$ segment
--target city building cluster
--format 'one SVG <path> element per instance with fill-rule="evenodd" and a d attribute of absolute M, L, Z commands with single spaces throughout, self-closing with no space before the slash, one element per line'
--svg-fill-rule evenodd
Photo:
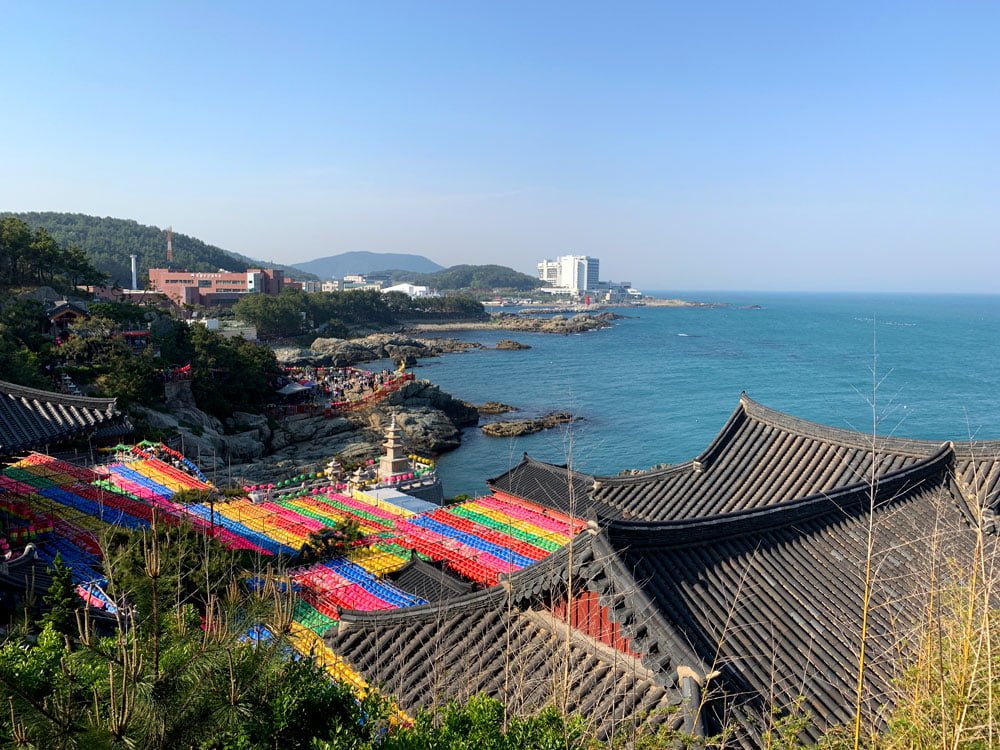
<path fill-rule="evenodd" d="M 619 301 L 625 299 L 642 297 L 638 290 L 633 289 L 630 282 L 601 281 L 599 277 L 599 258 L 575 255 L 565 255 L 552 260 L 542 260 L 536 266 L 539 279 L 546 285 L 541 290 L 546 293 L 607 301 Z"/>
<path fill-rule="evenodd" d="M 311 293 L 325 293 L 354 290 L 373 290 L 385 293 L 400 292 L 412 297 L 426 297 L 435 295 L 434 291 L 425 286 L 404 283 L 390 286 L 391 278 L 388 274 L 346 275 L 343 279 L 298 281 L 287 278 L 282 269 L 249 269 L 244 272 L 231 272 L 221 269 L 215 272 L 197 272 L 164 268 L 150 268 L 149 273 L 150 286 L 153 291 L 164 295 L 177 306 L 230 306 L 247 294 L 262 294 L 277 295 L 287 288 L 299 289 Z"/>

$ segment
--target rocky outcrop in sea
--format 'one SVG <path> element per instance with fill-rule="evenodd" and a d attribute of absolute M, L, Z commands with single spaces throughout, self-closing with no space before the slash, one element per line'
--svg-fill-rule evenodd
<path fill-rule="evenodd" d="M 497 342 L 495 348 L 498 350 L 526 350 L 531 348 L 529 345 L 509 339 L 502 339 Z"/>
<path fill-rule="evenodd" d="M 538 333 L 568 334 L 586 332 L 610 327 L 614 321 L 626 317 L 612 312 L 582 313 L 569 316 L 558 314 L 550 316 L 531 316 L 513 313 L 494 313 L 488 322 L 472 321 L 464 323 L 424 323 L 415 325 L 412 330 L 425 332 L 436 331 L 487 330 L 505 330 Z"/>
<path fill-rule="evenodd" d="M 559 314 L 548 317 L 539 317 L 525 316 L 512 313 L 504 313 L 496 315 L 493 319 L 494 327 L 505 330 L 560 334 L 581 333 L 610 327 L 614 321 L 624 317 L 612 312 L 603 312 L 598 314 L 583 313 L 567 316 Z"/>
<path fill-rule="evenodd" d="M 354 339 L 316 338 L 308 348 L 279 347 L 274 350 L 279 362 L 290 365 L 312 364 L 339 367 L 346 367 L 357 363 L 385 359 L 412 364 L 418 359 L 483 348 L 481 344 L 446 338 L 416 338 L 398 334 L 380 333 Z"/>
<path fill-rule="evenodd" d="M 475 406 L 480 414 L 493 415 L 497 415 L 517 411 L 516 407 L 501 402 L 489 401 L 482 404 Z"/>
<path fill-rule="evenodd" d="M 540 417 L 497 421 L 484 424 L 481 428 L 484 434 L 494 437 L 516 437 L 535 433 L 561 425 L 576 422 L 579 418 L 567 412 L 552 412 Z"/>

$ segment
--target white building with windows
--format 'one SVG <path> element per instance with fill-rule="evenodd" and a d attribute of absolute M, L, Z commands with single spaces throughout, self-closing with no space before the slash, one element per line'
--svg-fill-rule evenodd
<path fill-rule="evenodd" d="M 424 297 L 435 296 L 429 287 L 406 283 L 403 283 L 381 289 L 382 293 L 395 292 L 401 292 L 415 298 L 420 297 Z"/>
<path fill-rule="evenodd" d="M 599 288 L 599 259 L 588 256 L 565 255 L 553 260 L 544 260 L 537 264 L 538 278 L 549 285 L 566 293 L 579 294 Z"/>

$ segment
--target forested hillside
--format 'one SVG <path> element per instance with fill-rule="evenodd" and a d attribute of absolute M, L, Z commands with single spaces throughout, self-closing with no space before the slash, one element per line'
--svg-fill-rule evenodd
<path fill-rule="evenodd" d="M 95 267 L 121 286 L 131 285 L 130 254 L 138 255 L 140 282 L 150 267 L 163 267 L 166 263 L 166 238 L 164 229 L 140 224 L 135 221 L 108 217 L 96 217 L 83 214 L 51 212 L 27 212 L 23 213 L 0 213 L 0 216 L 14 216 L 26 222 L 32 229 L 43 228 L 62 246 L 79 246 L 88 255 Z M 172 266 L 195 271 L 215 271 L 222 268 L 232 271 L 243 271 L 249 267 L 260 266 L 261 262 L 225 250 L 184 234 L 175 232 L 173 240 L 174 260 Z M 309 276 L 297 271 L 295 277 L 304 278 Z"/>
<path fill-rule="evenodd" d="M 540 287 L 542 283 L 535 277 L 518 272 L 508 267 L 497 265 L 457 265 L 431 274 L 421 274 L 398 270 L 391 271 L 394 283 L 407 282 L 424 285 L 441 290 L 457 290 L 464 289 L 487 290 L 500 289 L 526 291 Z"/>

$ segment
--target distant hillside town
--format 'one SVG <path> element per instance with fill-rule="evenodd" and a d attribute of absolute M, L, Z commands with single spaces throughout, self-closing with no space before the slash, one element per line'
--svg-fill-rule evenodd
<path fill-rule="evenodd" d="M 177 306 L 231 306 L 248 294 L 280 295 L 284 289 L 295 289 L 310 293 L 328 293 L 355 290 L 371 290 L 383 292 L 400 292 L 414 298 L 436 296 L 436 292 L 424 286 L 405 283 L 387 286 L 387 276 L 374 274 L 367 275 L 350 274 L 341 279 L 320 281 L 316 280 L 299 281 L 286 277 L 284 270 L 273 268 L 251 268 L 244 272 L 231 272 L 223 270 L 209 272 L 151 268 L 149 272 L 149 284 L 152 291 L 164 294 Z"/>
<path fill-rule="evenodd" d="M 238 272 L 220 270 L 213 272 L 150 268 L 149 273 L 149 290 L 164 294 L 177 306 L 226 306 L 234 304 L 245 295 L 257 293 L 277 296 L 285 289 L 296 289 L 309 293 L 330 293 L 354 290 L 402 293 L 412 298 L 438 297 L 438 289 L 427 284 L 413 283 L 419 276 L 448 284 L 451 289 L 474 289 L 476 282 L 470 275 L 465 278 L 449 269 L 431 274 L 410 274 L 390 271 L 359 274 L 345 274 L 341 279 L 297 280 L 288 277 L 285 271 L 275 268 L 253 268 Z M 599 259 L 594 257 L 567 255 L 551 260 L 543 260 L 537 264 L 538 282 L 534 290 L 543 294 L 572 298 L 582 302 L 618 302 L 640 299 L 643 295 L 627 281 L 602 281 L 599 277 Z M 506 276 L 499 276 L 487 285 L 481 279 L 479 288 L 488 291 L 503 285 Z M 471 266 L 454 268 L 479 268 Z"/>

